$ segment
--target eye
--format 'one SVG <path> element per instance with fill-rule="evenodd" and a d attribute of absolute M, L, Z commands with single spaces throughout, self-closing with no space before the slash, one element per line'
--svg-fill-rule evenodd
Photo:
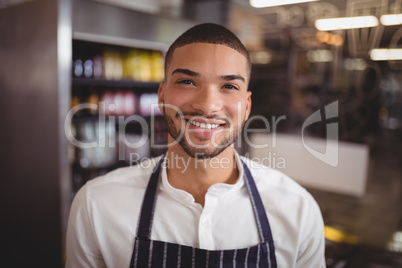
<path fill-rule="evenodd" d="M 226 89 L 234 90 L 238 90 L 240 89 L 236 86 L 229 84 L 228 84 L 224 85 L 225 90 Z"/>
<path fill-rule="evenodd" d="M 190 80 L 181 80 L 177 82 L 180 84 L 192 85 L 194 83 Z"/>

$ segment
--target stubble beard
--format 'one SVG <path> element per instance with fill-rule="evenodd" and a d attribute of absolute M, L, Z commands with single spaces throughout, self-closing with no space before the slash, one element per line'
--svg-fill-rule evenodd
<path fill-rule="evenodd" d="M 171 116 L 168 115 L 165 110 L 165 106 L 163 106 L 164 119 L 169 135 L 182 147 L 186 154 L 193 158 L 202 159 L 206 159 L 213 158 L 217 156 L 222 153 L 225 149 L 232 145 L 238 138 L 243 127 L 245 123 L 245 120 L 242 121 L 237 128 L 235 128 L 233 132 L 224 137 L 222 141 L 216 142 L 212 147 L 204 148 L 205 147 L 199 148 L 195 146 L 191 145 L 186 136 L 180 129 L 177 129 Z M 177 120 L 178 119 L 182 120 L 180 115 L 177 112 L 175 116 Z"/>

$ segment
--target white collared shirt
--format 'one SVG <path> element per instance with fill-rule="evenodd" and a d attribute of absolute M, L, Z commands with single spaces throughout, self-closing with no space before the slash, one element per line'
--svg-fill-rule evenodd
<path fill-rule="evenodd" d="M 243 170 L 240 158 L 247 164 L 255 181 L 266 211 L 273 236 L 278 267 L 288 268 L 293 267 L 325 267 L 323 222 L 319 208 L 312 196 L 302 187 L 282 173 L 251 161 L 236 154 L 236 162 L 239 169 L 239 178 L 235 184 L 227 184 L 219 183 L 211 186 L 206 194 L 204 207 L 194 201 L 193 195 L 171 186 L 167 180 L 166 168 L 162 167 L 162 175 L 159 187 L 152 229 L 151 239 L 175 243 L 209 250 L 242 248 L 253 246 L 261 242 L 258 233 L 256 222 L 243 176 Z M 133 249 L 139 215 L 146 187 L 154 166 L 161 158 L 152 158 L 133 167 L 122 168 L 90 181 L 78 191 L 71 208 L 67 233 L 67 267 L 128 267 Z"/>

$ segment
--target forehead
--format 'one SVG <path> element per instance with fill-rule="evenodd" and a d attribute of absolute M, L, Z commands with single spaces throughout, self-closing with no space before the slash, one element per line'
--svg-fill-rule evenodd
<path fill-rule="evenodd" d="M 246 57 L 237 51 L 225 45 L 205 43 L 194 43 L 176 48 L 173 53 L 167 72 L 169 74 L 177 68 L 185 68 L 202 73 L 210 71 L 217 72 L 220 74 L 247 74 L 247 61 Z"/>

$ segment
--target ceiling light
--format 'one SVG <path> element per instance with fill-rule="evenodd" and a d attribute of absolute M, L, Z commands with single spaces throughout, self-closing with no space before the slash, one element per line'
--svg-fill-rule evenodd
<path fill-rule="evenodd" d="M 370 56 L 372 60 L 377 61 L 396 60 L 402 60 L 402 48 L 396 48 L 394 49 L 372 49 L 370 53 Z"/>
<path fill-rule="evenodd" d="M 340 46 L 343 44 L 343 40 L 344 41 L 342 36 L 335 34 L 331 34 L 326 32 L 318 31 L 316 34 L 316 36 L 317 40 L 323 43 L 330 44 L 328 45 Z"/>
<path fill-rule="evenodd" d="M 402 14 L 390 14 L 386 15 L 382 15 L 380 19 L 380 20 L 383 25 L 395 25 L 402 24 Z"/>
<path fill-rule="evenodd" d="M 272 60 L 272 55 L 267 51 L 257 51 L 253 52 L 250 52 L 250 59 L 253 64 L 269 64 Z"/>
<path fill-rule="evenodd" d="M 353 59 L 349 58 L 350 59 L 345 59 L 344 64 L 345 69 L 349 71 L 355 71 L 353 70 L 361 71 L 365 70 L 367 67 L 367 65 L 364 59 L 360 59 L 360 58 Z"/>
<path fill-rule="evenodd" d="M 323 19 L 319 19 L 315 21 L 315 26 L 318 30 L 323 31 L 328 31 L 346 29 L 360 28 L 373 27 L 378 25 L 378 19 L 374 16 L 361 16 L 357 17 L 349 17 L 337 18 Z"/>
<path fill-rule="evenodd" d="M 319 1 L 317 0 L 250 0 L 251 7 L 252 6 L 256 8 L 270 7 L 277 6 L 293 4 L 297 4 L 307 2 Z"/>
<path fill-rule="evenodd" d="M 333 61 L 333 54 L 331 51 L 327 50 L 313 50 L 307 52 L 307 59 L 311 62 L 329 62 Z"/>

